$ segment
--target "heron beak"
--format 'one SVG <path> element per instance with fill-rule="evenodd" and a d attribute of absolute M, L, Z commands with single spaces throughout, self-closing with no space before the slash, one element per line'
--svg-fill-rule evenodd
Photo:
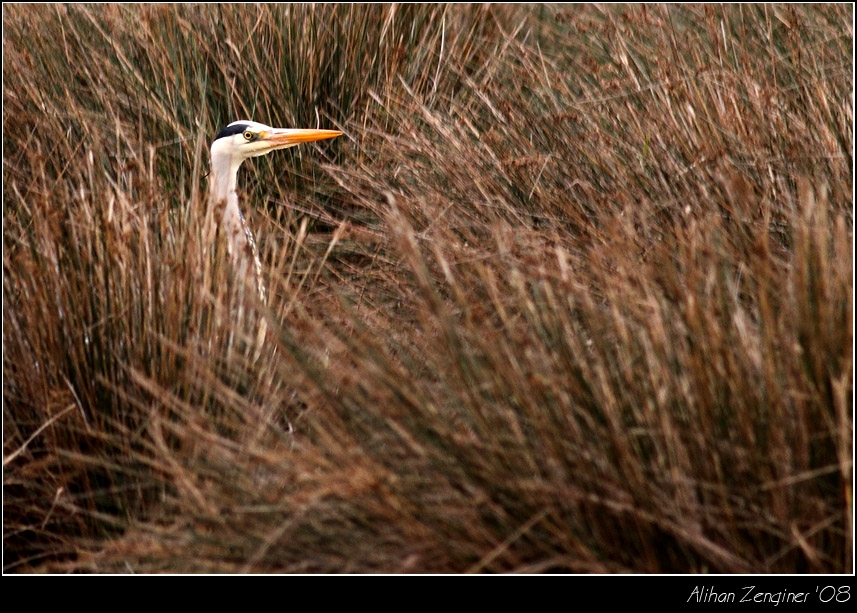
<path fill-rule="evenodd" d="M 276 128 L 260 136 L 259 141 L 264 143 L 270 146 L 270 150 L 279 149 L 294 146 L 303 143 L 332 138 L 342 135 L 342 131 L 317 129 L 292 129 Z"/>

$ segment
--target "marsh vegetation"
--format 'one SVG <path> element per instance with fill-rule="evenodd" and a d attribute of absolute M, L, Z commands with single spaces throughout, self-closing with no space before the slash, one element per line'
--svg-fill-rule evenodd
<path fill-rule="evenodd" d="M 3 5 L 3 316 L 4 572 L 292 572 L 853 573 L 853 8 L 852 4 L 704 6 L 174 5 Z M 208 144 L 219 128 L 240 117 L 278 126 L 340 129 L 345 136 L 247 162 L 239 175 L 246 217 L 256 233 L 269 290 L 268 304 L 255 306 L 268 323 L 268 342 L 261 354 L 228 349 L 249 330 L 231 324 L 225 254 L 205 234 Z"/>

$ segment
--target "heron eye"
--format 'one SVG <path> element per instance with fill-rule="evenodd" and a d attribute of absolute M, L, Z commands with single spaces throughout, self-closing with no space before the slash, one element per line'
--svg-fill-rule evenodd
<path fill-rule="evenodd" d="M 249 141 L 253 140 L 254 136 L 253 132 L 252 132 L 248 130 L 243 133 L 243 137 L 248 141 Z"/>

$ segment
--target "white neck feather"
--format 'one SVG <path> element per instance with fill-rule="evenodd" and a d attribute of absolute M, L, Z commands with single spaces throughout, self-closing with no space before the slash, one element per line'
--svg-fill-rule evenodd
<path fill-rule="evenodd" d="M 252 233 L 247 226 L 239 207 L 238 195 L 236 190 L 237 172 L 243 160 L 217 152 L 213 146 L 211 161 L 210 192 L 209 206 L 213 208 L 216 223 L 220 225 L 220 233 L 226 237 L 228 249 L 238 278 L 245 279 L 251 275 L 255 276 L 258 290 L 263 302 L 267 294 L 262 279 L 261 265 Z"/>

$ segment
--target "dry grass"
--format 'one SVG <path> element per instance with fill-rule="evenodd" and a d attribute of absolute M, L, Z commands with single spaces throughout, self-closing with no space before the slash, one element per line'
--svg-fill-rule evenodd
<path fill-rule="evenodd" d="M 853 573 L 853 9 L 851 5 L 614 7 L 310 6 L 4 6 L 3 241 L 4 572 L 300 572 Z M 232 317 L 226 256 L 204 234 L 208 138 L 240 116 L 276 125 L 339 127 L 347 136 L 256 160 L 241 171 L 247 216 L 259 239 L 272 298 L 255 312 L 274 330 L 260 356 L 241 347 L 250 330 Z"/>

